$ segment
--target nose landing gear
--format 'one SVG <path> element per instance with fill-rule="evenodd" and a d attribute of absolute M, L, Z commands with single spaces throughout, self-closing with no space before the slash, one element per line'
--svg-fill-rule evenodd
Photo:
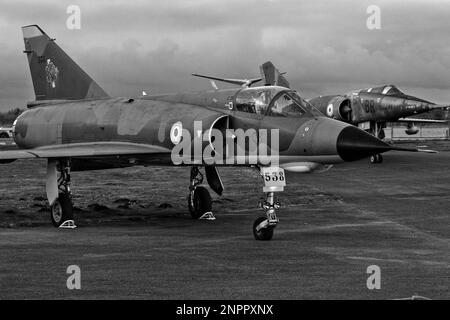
<path fill-rule="evenodd" d="M 281 206 L 279 202 L 274 202 L 274 192 L 267 192 L 265 201 L 261 205 L 262 209 L 266 210 L 266 216 L 258 217 L 255 221 L 253 225 L 253 234 L 256 240 L 262 240 L 266 241 L 272 239 L 274 231 L 274 228 L 278 225 L 279 220 L 276 214 L 276 210 L 280 208 Z"/>
<path fill-rule="evenodd" d="M 286 184 L 284 171 L 282 168 L 274 167 L 260 168 L 260 172 L 264 180 L 263 192 L 266 192 L 266 197 L 260 207 L 266 211 L 266 216 L 258 217 L 253 224 L 253 235 L 256 240 L 260 240 L 267 241 L 272 239 L 274 233 L 274 229 L 277 225 L 279 221 L 276 212 L 281 206 L 280 202 L 275 201 L 274 193 L 283 191 Z"/>

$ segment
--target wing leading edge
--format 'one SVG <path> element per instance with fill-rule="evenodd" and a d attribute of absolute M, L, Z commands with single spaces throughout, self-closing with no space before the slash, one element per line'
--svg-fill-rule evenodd
<path fill-rule="evenodd" d="M 441 120 L 429 119 L 411 118 L 401 118 L 394 122 L 407 123 L 447 123 L 450 121 L 448 120 Z"/>
<path fill-rule="evenodd" d="M 151 145 L 134 143 L 120 142 L 94 142 L 90 143 L 75 143 L 59 145 L 54 145 L 29 149 L 0 151 L 0 162 L 10 162 L 19 159 L 41 158 L 96 157 L 122 155 L 134 155 L 170 153 L 172 151 L 167 148 Z"/>

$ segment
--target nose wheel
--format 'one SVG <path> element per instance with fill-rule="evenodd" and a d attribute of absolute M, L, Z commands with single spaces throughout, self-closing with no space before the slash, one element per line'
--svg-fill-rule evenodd
<path fill-rule="evenodd" d="M 258 240 L 267 241 L 272 239 L 274 231 L 274 227 L 268 226 L 268 220 L 267 218 L 262 216 L 256 219 L 253 225 L 253 234 L 255 239 Z"/>

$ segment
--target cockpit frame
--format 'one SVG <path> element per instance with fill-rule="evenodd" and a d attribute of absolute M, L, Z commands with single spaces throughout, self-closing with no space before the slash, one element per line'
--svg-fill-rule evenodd
<path fill-rule="evenodd" d="M 255 115 L 260 118 L 269 116 L 278 117 L 302 117 L 305 113 L 310 113 L 314 116 L 321 116 L 322 114 L 305 100 L 299 96 L 297 92 L 294 90 L 276 86 L 265 86 L 259 87 L 245 88 L 237 92 L 234 98 L 234 105 L 233 110 L 236 111 Z M 282 101 L 285 106 L 278 106 L 276 112 L 274 112 L 276 104 Z M 286 100 L 281 100 L 283 96 Z"/>

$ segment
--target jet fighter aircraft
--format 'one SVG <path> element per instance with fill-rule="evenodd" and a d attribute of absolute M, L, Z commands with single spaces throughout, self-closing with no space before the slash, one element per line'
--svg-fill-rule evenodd
<path fill-rule="evenodd" d="M 326 169 L 331 165 L 347 161 L 353 161 L 390 150 L 423 151 L 416 149 L 402 149 L 390 145 L 354 126 L 325 117 L 295 91 L 281 86 L 249 87 L 249 82 L 236 89 L 216 90 L 205 92 L 112 98 L 86 73 L 36 24 L 23 27 L 25 48 L 37 100 L 28 104 L 28 109 L 14 121 L 13 134 L 18 150 L 0 151 L 0 162 L 6 163 L 21 159 L 47 158 L 46 192 L 51 210 L 50 217 L 55 227 L 74 227 L 72 198 L 70 184 L 72 171 L 107 169 L 135 166 L 164 166 L 183 165 L 191 168 L 188 204 L 192 217 L 197 218 L 211 215 L 212 203 L 208 190 L 202 186 L 203 176 L 201 168 L 205 171 L 206 180 L 213 191 L 220 195 L 224 191 L 217 166 L 252 166 L 259 170 L 263 178 L 266 197 L 262 207 L 267 213 L 256 220 L 253 226 L 253 234 L 256 240 L 271 240 L 278 218 L 275 211 L 281 206 L 275 199 L 275 192 L 282 191 L 286 183 L 285 171 L 307 172 Z M 265 140 L 256 147 L 266 152 L 253 153 L 252 142 Z M 265 135 L 270 136 L 270 141 L 263 139 Z M 225 148 L 218 148 L 225 141 Z"/>
<path fill-rule="evenodd" d="M 319 96 L 308 101 L 328 116 L 345 122 L 354 124 L 376 136 L 381 139 L 385 138 L 384 130 L 387 122 L 398 122 L 408 124 L 405 133 L 409 135 L 415 134 L 420 130 L 414 125 L 417 123 L 446 123 L 447 121 L 440 120 L 413 118 L 405 118 L 407 117 L 438 109 L 446 109 L 450 106 L 440 105 L 403 93 L 395 85 L 385 85 L 381 86 L 359 90 L 357 90 L 345 95 Z M 377 154 L 373 160 L 376 163 L 382 162 L 382 156 Z"/>

